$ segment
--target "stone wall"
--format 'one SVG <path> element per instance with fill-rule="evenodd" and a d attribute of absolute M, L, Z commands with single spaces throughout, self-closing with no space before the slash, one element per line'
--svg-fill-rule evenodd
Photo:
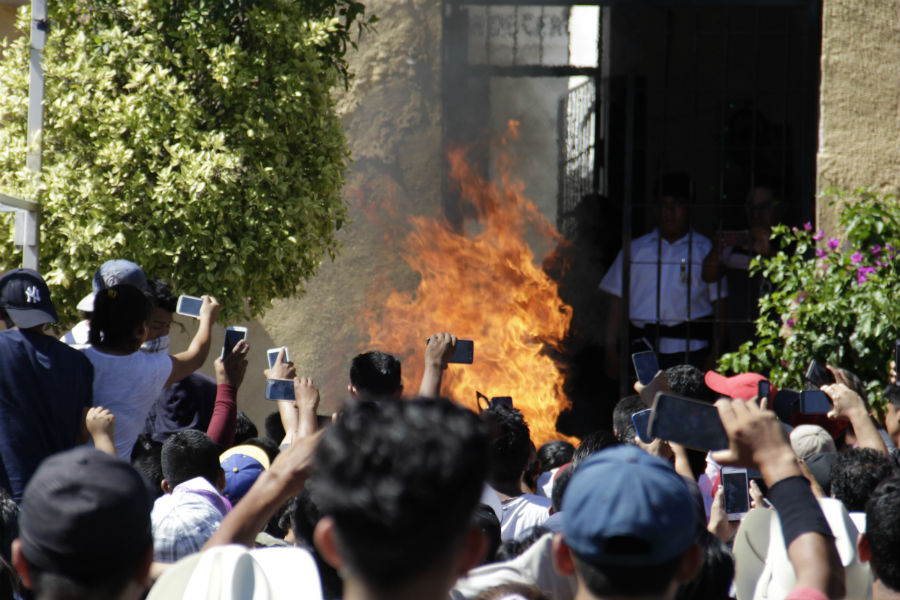
<path fill-rule="evenodd" d="M 900 59 L 900 0 L 872 0 L 865 2 L 850 0 L 825 0 L 823 6 L 818 169 L 817 187 L 820 192 L 831 186 L 847 189 L 870 186 L 885 192 L 897 192 L 900 185 Z M 832 229 L 836 221 L 837 208 L 820 201 L 817 207 L 817 220 L 820 227 Z"/>

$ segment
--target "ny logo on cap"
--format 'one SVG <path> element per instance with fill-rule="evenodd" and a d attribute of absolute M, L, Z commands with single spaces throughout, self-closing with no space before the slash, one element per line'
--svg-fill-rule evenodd
<path fill-rule="evenodd" d="M 39 303 L 41 300 L 39 290 L 36 286 L 29 286 L 25 291 L 26 298 L 26 302 L 31 303 Z"/>

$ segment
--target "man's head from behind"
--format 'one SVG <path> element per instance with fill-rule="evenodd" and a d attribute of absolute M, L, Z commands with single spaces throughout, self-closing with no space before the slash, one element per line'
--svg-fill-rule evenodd
<path fill-rule="evenodd" d="M 520 410 L 500 404 L 494 404 L 481 413 L 481 418 L 488 425 L 490 438 L 489 453 L 489 470 L 488 481 L 495 487 L 505 484 L 518 484 L 529 462 L 532 449 L 529 428 Z"/>
<path fill-rule="evenodd" d="M 897 473 L 892 459 L 886 454 L 867 448 L 853 448 L 838 454 L 831 468 L 831 495 L 840 500 L 850 512 L 864 512 L 868 498 L 879 483 Z"/>
<path fill-rule="evenodd" d="M 13 543 L 13 563 L 37 599 L 54 597 L 77 598 L 113 598 L 139 596 L 148 583 L 147 576 L 152 556 L 152 541 L 150 527 L 150 501 L 140 477 L 134 469 L 124 461 L 86 446 L 51 456 L 42 463 L 25 489 L 21 507 L 19 539 Z"/>
<path fill-rule="evenodd" d="M 212 485 L 221 490 L 225 486 L 224 475 L 219 460 L 222 449 L 203 432 L 191 429 L 187 429 L 178 432 L 169 437 L 163 445 L 161 455 L 161 461 L 163 477 L 162 487 L 165 492 L 170 493 L 178 485 L 196 477 L 203 477 Z"/>
<path fill-rule="evenodd" d="M 900 478 L 895 477 L 884 481 L 873 491 L 866 505 L 866 526 L 867 532 L 860 537 L 858 545 L 861 559 L 870 562 L 873 572 L 887 587 L 900 592 Z"/>
<path fill-rule="evenodd" d="M 613 414 L 613 423 L 614 433 L 620 442 L 625 443 L 633 444 L 636 436 L 636 432 L 634 424 L 631 418 L 633 414 L 646 408 L 640 396 L 636 395 L 630 395 L 619 400 L 614 409 Z"/>
<path fill-rule="evenodd" d="M 377 400 L 387 398 L 399 398 L 403 390 L 400 361 L 393 356 L 379 351 L 370 351 L 356 356 L 351 363 L 349 392 L 352 396 L 361 400 Z"/>
<path fill-rule="evenodd" d="M 33 270 L 20 268 L 5 272 L 0 279 L 0 315 L 8 327 L 16 326 L 22 329 L 33 329 L 48 323 L 56 323 L 58 319 L 56 311 L 50 297 L 50 293 L 46 283 L 40 274 Z"/>
<path fill-rule="evenodd" d="M 471 524 L 471 517 L 482 490 L 486 466 L 487 437 L 476 415 L 446 400 L 419 400 L 378 405 L 365 402 L 349 402 L 340 420 L 324 432 L 315 456 L 314 471 L 309 484 L 315 503 L 323 515 L 314 532 L 315 543 L 326 560 L 345 574 L 345 581 L 354 580 L 379 591 L 395 590 L 428 574 L 432 581 L 447 581 L 444 595 L 461 572 L 477 564 L 484 547 L 484 537 Z"/>
<path fill-rule="evenodd" d="M 699 547 L 694 543 L 699 529 L 697 509 L 686 482 L 665 462 L 632 445 L 622 445 L 593 454 L 577 468 L 566 490 L 562 505 L 563 531 L 554 541 L 554 561 L 561 574 L 577 574 L 579 589 L 593 597 L 618 596 L 663 596 L 674 592 L 676 587 L 693 576 L 701 562 Z"/>

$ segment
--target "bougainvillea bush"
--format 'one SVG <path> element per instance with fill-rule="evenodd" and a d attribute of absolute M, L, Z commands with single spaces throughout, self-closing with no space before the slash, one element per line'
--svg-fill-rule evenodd
<path fill-rule="evenodd" d="M 879 194 L 864 188 L 853 192 L 829 190 L 825 198 L 838 206 L 838 234 L 828 236 L 808 223 L 801 227 L 776 226 L 772 236 L 780 250 L 771 258 L 757 257 L 751 265 L 751 273 L 762 273 L 772 284 L 772 292 L 760 298 L 760 317 L 756 323 L 757 340 L 745 343 L 734 353 L 723 355 L 719 367 L 730 372 L 768 372 L 772 381 L 778 386 L 800 389 L 805 368 L 812 358 L 852 370 L 866 382 L 870 393 L 882 388 L 888 379 L 889 362 L 893 357 L 895 341 L 900 337 L 900 205 L 896 196 Z"/>

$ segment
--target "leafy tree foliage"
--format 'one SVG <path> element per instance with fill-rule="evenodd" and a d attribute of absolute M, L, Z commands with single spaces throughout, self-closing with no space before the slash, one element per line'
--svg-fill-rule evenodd
<path fill-rule="evenodd" d="M 893 358 L 895 341 L 900 337 L 900 218 L 900 203 L 895 195 L 883 196 L 865 188 L 853 192 L 829 190 L 828 195 L 841 206 L 838 219 L 840 235 L 833 238 L 807 224 L 801 228 L 775 227 L 772 234 L 782 250 L 769 259 L 758 257 L 751 265 L 751 272 L 763 274 L 772 284 L 772 292 L 760 298 L 760 317 L 756 323 L 756 341 L 745 342 L 736 353 L 723 355 L 719 365 L 724 372 L 770 372 L 771 380 L 781 387 L 801 389 L 801 379 L 811 358 L 854 371 L 867 385 L 871 399 L 880 398 L 880 390 L 888 381 L 888 363 Z"/>
<path fill-rule="evenodd" d="M 231 317 L 260 315 L 273 298 L 298 294 L 326 254 L 333 258 L 339 246 L 334 234 L 346 221 L 346 209 L 339 195 L 350 155 L 330 91 L 350 78 L 344 56 L 358 30 L 373 22 L 360 3 L 350 0 L 55 0 L 49 3 L 50 33 L 44 59 L 46 81 L 43 150 L 44 169 L 38 182 L 25 170 L 29 7 L 20 8 L 18 28 L 26 34 L 4 45 L 0 66 L 0 189 L 7 194 L 38 198 L 42 205 L 41 269 L 69 318 L 77 299 L 89 291 L 91 275 L 103 261 L 126 257 L 140 264 L 150 276 L 171 279 L 182 293 L 214 293 Z M 11 215 L 5 215 L 9 240 L 0 246 L 0 270 L 16 266 L 22 260 L 12 244 Z"/>

